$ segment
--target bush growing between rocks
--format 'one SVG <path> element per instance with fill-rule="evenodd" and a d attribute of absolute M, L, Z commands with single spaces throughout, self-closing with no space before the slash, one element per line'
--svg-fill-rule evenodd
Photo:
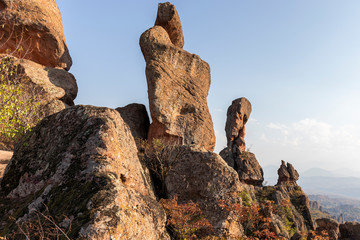
<path fill-rule="evenodd" d="M 42 113 L 41 106 L 41 94 L 35 90 L 27 87 L 23 82 L 25 82 L 24 75 L 10 56 L 5 55 L 0 58 L 0 141 L 6 146 L 12 146 L 28 131 L 41 120 Z"/>
<path fill-rule="evenodd" d="M 28 240 L 33 239 L 44 240 L 57 239 L 61 239 L 70 240 L 67 234 L 71 231 L 71 219 L 65 216 L 54 217 L 50 214 L 48 209 L 46 207 L 46 212 L 42 213 L 34 209 L 35 217 L 26 221 L 19 223 L 17 223 L 18 231 L 14 233 L 9 234 L 5 237 L 0 237 L 0 239 L 7 240 L 11 240 L 24 239 Z"/>
<path fill-rule="evenodd" d="M 159 198 L 166 198 L 167 194 L 166 193 L 165 178 L 174 165 L 186 151 L 179 145 L 173 145 L 165 144 L 159 139 L 153 139 L 151 143 L 146 140 L 138 138 L 136 140 L 139 147 L 139 153 L 138 153 L 140 161 L 149 169 L 152 177 L 154 181 L 157 194 Z"/>
<path fill-rule="evenodd" d="M 190 201 L 190 202 L 183 204 L 178 204 L 177 197 L 176 197 L 172 199 L 161 199 L 160 203 L 165 210 L 168 218 L 167 221 L 167 225 L 170 231 L 175 235 L 177 239 L 183 240 L 190 239 L 199 239 L 199 232 L 204 231 L 202 232 L 210 233 L 214 231 L 212 226 L 202 213 L 202 212 L 198 205 Z"/>

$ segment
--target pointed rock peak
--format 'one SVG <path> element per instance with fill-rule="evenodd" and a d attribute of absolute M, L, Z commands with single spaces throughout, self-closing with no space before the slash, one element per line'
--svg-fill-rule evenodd
<path fill-rule="evenodd" d="M 244 141 L 245 133 L 245 125 L 250 116 L 252 110 L 250 102 L 246 98 L 242 97 L 237 99 L 232 102 L 227 111 L 227 120 L 225 128 L 227 139 L 228 148 L 234 145 L 240 148 L 241 152 L 245 150 L 245 139 Z"/>
<path fill-rule="evenodd" d="M 203 147 L 209 151 L 213 151 L 215 146 L 215 136 L 211 116 L 207 104 L 207 98 L 211 82 L 210 71 L 210 66 L 198 56 L 190 53 L 182 49 L 183 43 L 181 24 L 175 9 L 170 3 L 159 4 L 158 17 L 156 21 L 156 25 L 146 31 L 141 35 L 139 43 L 146 62 L 146 74 L 148 89 L 149 105 L 152 122 L 149 129 L 148 138 L 150 142 L 153 139 L 159 139 L 168 144 L 176 144 L 185 145 L 192 144 Z"/>
<path fill-rule="evenodd" d="M 157 18 L 155 22 L 155 26 L 160 26 L 164 28 L 168 34 L 173 44 L 178 47 L 183 48 L 184 44 L 184 39 L 181 22 L 178 14 L 176 9 L 174 5 L 168 2 L 164 3 L 159 3 L 158 7 Z"/>
<path fill-rule="evenodd" d="M 261 186 L 264 179 L 263 176 L 263 171 L 254 154 L 248 151 L 245 151 L 245 125 L 249 118 L 251 113 L 251 104 L 245 97 L 241 98 L 235 99 L 229 107 L 227 113 L 227 119 L 225 128 L 227 139 L 227 143 L 228 147 L 221 151 L 220 154 L 226 162 L 238 172 L 240 180 L 248 184 L 257 186 Z"/>
<path fill-rule="evenodd" d="M 284 160 L 281 160 L 281 165 L 279 169 L 278 170 L 278 181 L 277 185 L 285 184 L 289 183 L 292 184 L 296 184 L 296 182 L 299 178 L 299 174 L 298 173 L 295 169 L 292 164 L 288 163 L 286 165 Z"/>

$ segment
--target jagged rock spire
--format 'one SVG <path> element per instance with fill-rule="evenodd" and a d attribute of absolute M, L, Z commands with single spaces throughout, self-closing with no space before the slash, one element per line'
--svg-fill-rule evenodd
<path fill-rule="evenodd" d="M 238 172 L 240 180 L 248 184 L 255 185 L 262 185 L 263 179 L 263 171 L 256 158 L 254 154 L 250 152 L 245 151 L 245 125 L 249 118 L 252 111 L 251 104 L 246 98 L 238 98 L 232 102 L 228 109 L 227 114 L 227 119 L 225 128 L 227 139 L 227 145 L 228 147 L 221 151 L 220 154 L 226 162 Z"/>
<path fill-rule="evenodd" d="M 280 168 L 278 170 L 278 181 L 277 185 L 289 183 L 292 184 L 296 184 L 296 182 L 299 178 L 299 174 L 298 173 L 295 169 L 292 164 L 289 163 L 285 164 L 285 160 L 284 162 L 282 159 Z"/>
<path fill-rule="evenodd" d="M 169 3 L 159 4 L 159 9 L 155 26 L 144 32 L 140 38 L 140 46 L 146 62 L 146 73 L 148 88 L 149 103 L 152 122 L 149 131 L 149 140 L 156 138 L 168 143 L 183 144 L 193 144 L 203 147 L 209 151 L 213 151 L 215 146 L 215 138 L 211 116 L 208 109 L 207 102 L 207 97 L 210 86 L 210 66 L 198 56 L 182 50 L 183 42 L 182 27 L 175 7 Z"/>

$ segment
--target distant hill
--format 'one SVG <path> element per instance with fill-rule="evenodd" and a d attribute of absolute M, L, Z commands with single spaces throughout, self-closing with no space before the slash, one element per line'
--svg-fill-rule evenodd
<path fill-rule="evenodd" d="M 333 177 L 321 176 L 305 177 L 300 174 L 300 178 L 298 183 L 303 189 L 306 193 L 311 194 L 334 195 L 342 196 L 343 197 L 360 199 L 360 178 L 352 177 Z"/>
<path fill-rule="evenodd" d="M 341 214 L 343 215 L 344 221 L 360 221 L 360 200 L 342 197 L 333 195 L 334 196 L 323 195 L 315 194 L 317 195 L 309 194 L 308 196 L 311 201 L 317 201 L 322 208 L 322 212 L 325 212 L 332 216 L 334 219 L 338 219 Z"/>

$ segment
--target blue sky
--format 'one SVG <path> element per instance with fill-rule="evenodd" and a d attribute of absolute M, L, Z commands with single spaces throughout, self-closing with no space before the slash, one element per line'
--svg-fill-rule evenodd
<path fill-rule="evenodd" d="M 230 0 L 226 1 L 196 0 L 179 0 L 173 1 L 179 13 L 183 26 L 185 41 L 184 49 L 199 56 L 211 65 L 212 82 L 208 99 L 209 107 L 213 118 L 217 139 L 217 152 L 226 145 L 224 128 L 227 108 L 235 98 L 244 97 L 249 99 L 253 107 L 253 112 L 247 125 L 246 134 L 247 144 L 256 155 L 261 165 L 279 165 L 281 159 L 292 162 L 300 171 L 313 167 L 320 167 L 331 170 L 339 168 L 347 168 L 360 172 L 360 115 L 359 111 L 360 97 L 360 1 L 356 0 L 339 1 L 331 0 Z M 62 13 L 64 29 L 68 45 L 74 64 L 70 71 L 77 77 L 79 92 L 76 104 L 88 104 L 115 108 L 136 102 L 148 105 L 145 71 L 145 63 L 138 44 L 141 33 L 154 25 L 158 1 L 145 0 L 137 1 L 111 1 L 101 2 L 90 0 L 58 0 L 57 2 Z"/>

